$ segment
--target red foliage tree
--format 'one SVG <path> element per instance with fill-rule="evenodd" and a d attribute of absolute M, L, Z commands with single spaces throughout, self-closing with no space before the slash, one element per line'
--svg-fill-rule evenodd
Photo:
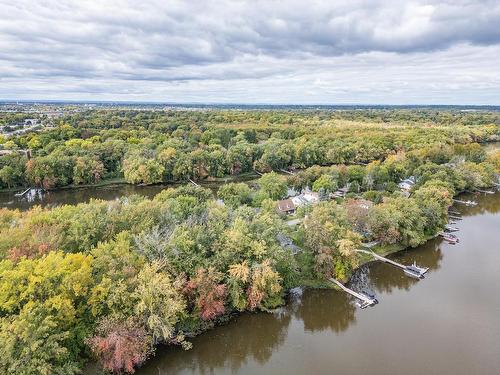
<path fill-rule="evenodd" d="M 30 258 L 34 258 L 45 255 L 50 252 L 50 247 L 47 243 L 37 244 L 34 245 L 24 242 L 19 246 L 8 249 L 7 258 L 15 262 L 19 261 L 22 257 Z"/>
<path fill-rule="evenodd" d="M 197 272 L 195 277 L 188 282 L 186 286 L 187 293 L 195 298 L 195 306 L 199 309 L 201 318 L 204 320 L 210 320 L 225 313 L 225 308 L 226 286 L 219 283 L 223 275 L 211 268 L 206 269 L 200 268 Z"/>
<path fill-rule="evenodd" d="M 151 352 L 151 338 L 143 325 L 132 319 L 121 321 L 109 318 L 104 318 L 99 324 L 96 330 L 97 335 L 86 340 L 87 344 L 101 363 L 104 368 L 114 373 L 134 373 L 134 367 L 144 362 L 148 357 Z"/>

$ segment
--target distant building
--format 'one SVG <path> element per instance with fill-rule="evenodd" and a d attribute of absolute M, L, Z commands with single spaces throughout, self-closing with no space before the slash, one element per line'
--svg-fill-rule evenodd
<path fill-rule="evenodd" d="M 346 186 L 341 188 L 340 188 L 333 193 L 331 195 L 332 198 L 341 198 L 345 197 L 349 190 L 349 185 Z"/>
<path fill-rule="evenodd" d="M 0 150 L 0 156 L 8 155 L 13 153 L 13 150 Z"/>
<path fill-rule="evenodd" d="M 37 125 L 38 121 L 38 119 L 25 119 L 24 122 L 24 126 L 32 126 Z"/>
<path fill-rule="evenodd" d="M 402 180 L 398 183 L 398 187 L 403 191 L 405 192 L 409 192 L 414 186 L 416 182 L 416 180 L 414 176 L 410 176 L 409 178 Z"/>

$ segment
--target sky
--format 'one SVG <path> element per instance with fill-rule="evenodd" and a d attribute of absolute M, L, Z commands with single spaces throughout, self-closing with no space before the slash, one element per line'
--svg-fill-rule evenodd
<path fill-rule="evenodd" d="M 148 101 L 178 103 L 323 104 L 500 104 L 500 0 L 405 1 L 401 0 L 300 1 L 176 0 L 78 0 L 15 0 L 0 0 L 0 98 L 15 100 L 73 100 Z"/>

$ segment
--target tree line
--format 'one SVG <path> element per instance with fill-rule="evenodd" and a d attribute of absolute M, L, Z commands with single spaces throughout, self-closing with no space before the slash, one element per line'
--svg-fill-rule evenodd
<path fill-rule="evenodd" d="M 292 168 L 305 168 L 315 165 L 356 164 L 380 160 L 401 151 L 408 151 L 432 145 L 461 145 L 499 140 L 500 136 L 494 113 L 483 116 L 492 122 L 484 125 L 472 115 L 480 125 L 462 125 L 463 115 L 450 114 L 449 122 L 430 116 L 428 112 L 406 114 L 409 118 L 421 120 L 413 123 L 397 122 L 402 117 L 374 119 L 370 110 L 355 115 L 350 112 L 281 112 L 197 111 L 143 112 L 102 110 L 81 113 L 66 117 L 55 129 L 0 140 L 0 147 L 13 152 L 0 157 L 0 187 L 7 188 L 33 186 L 49 189 L 70 185 L 93 184 L 107 178 L 123 178 L 131 184 L 149 184 L 184 181 L 188 178 L 199 180 L 240 174 L 257 170 L 261 172 Z M 31 150 L 31 159 L 25 154 L 15 150 Z M 437 121 L 428 123 L 429 118 Z"/>

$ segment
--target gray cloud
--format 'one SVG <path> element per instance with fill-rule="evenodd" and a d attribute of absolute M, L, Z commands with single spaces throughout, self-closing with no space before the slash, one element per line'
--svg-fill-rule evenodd
<path fill-rule="evenodd" d="M 498 67 L 500 38 L 500 2 L 496 1 L 397 1 L 393 0 L 325 1 L 140 1 L 125 0 L 107 1 L 38 1 L 19 0 L 15 2 L 0 0 L 0 98 L 112 99 L 135 100 L 292 102 L 401 102 L 458 101 L 497 102 L 500 90 Z"/>

